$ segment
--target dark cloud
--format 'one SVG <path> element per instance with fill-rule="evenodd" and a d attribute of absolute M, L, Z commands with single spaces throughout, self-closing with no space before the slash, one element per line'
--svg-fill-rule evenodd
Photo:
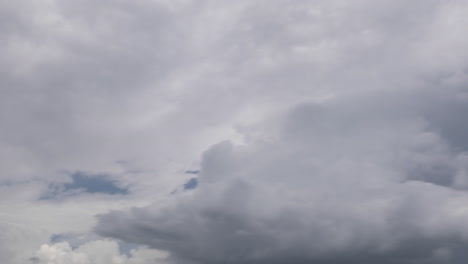
<path fill-rule="evenodd" d="M 462 48 L 466 41 L 458 32 L 467 21 L 462 14 L 468 10 L 463 2 L 415 1 L 408 5 L 402 1 L 365 1 L 296 1 L 263 1 L 247 4 L 242 1 L 231 6 L 233 14 L 224 23 L 221 31 L 215 24 L 203 38 L 216 36 L 216 41 L 202 50 L 217 59 L 221 80 L 216 90 L 207 88 L 211 100 L 219 97 L 226 109 L 239 102 L 245 110 L 242 116 L 259 122 L 239 125 L 245 139 L 240 145 L 225 141 L 210 147 L 203 155 L 196 189 L 185 196 L 174 197 L 173 203 L 110 212 L 99 216 L 96 232 L 102 235 L 170 251 L 174 263 L 234 263 L 238 264 L 289 263 L 317 263 L 321 264 L 366 263 L 406 264 L 413 263 L 463 263 L 467 256 L 462 249 L 468 246 L 467 207 L 468 174 L 464 119 L 467 102 L 467 52 Z M 269 103 L 269 117 L 251 115 Z M 219 10 L 216 4 L 206 4 L 201 10 Z"/>
<path fill-rule="evenodd" d="M 96 231 L 102 235 L 170 251 L 179 262 L 198 263 L 319 263 L 328 264 L 353 263 L 460 263 L 465 255 L 460 249 L 468 246 L 467 229 L 464 224 L 468 217 L 464 210 L 468 195 L 457 190 L 455 178 L 461 176 L 467 165 L 455 162 L 464 156 L 464 152 L 454 152 L 424 118 L 425 102 L 419 102 L 415 99 L 430 91 L 423 91 L 421 95 L 415 91 L 389 94 L 366 93 L 356 96 L 339 98 L 321 104 L 309 103 L 296 107 L 281 119 L 273 121 L 278 129 L 265 131 L 258 139 L 247 146 L 236 146 L 226 141 L 214 146 L 204 154 L 199 180 L 200 184 L 192 198 L 183 198 L 172 206 L 164 209 L 140 208 L 101 215 Z"/>
<path fill-rule="evenodd" d="M 32 263 L 40 263 L 40 259 L 36 257 L 32 257 L 28 259 L 30 260 L 29 261 Z"/>

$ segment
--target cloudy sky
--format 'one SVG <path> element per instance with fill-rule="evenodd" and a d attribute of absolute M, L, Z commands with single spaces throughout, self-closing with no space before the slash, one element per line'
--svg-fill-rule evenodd
<path fill-rule="evenodd" d="M 0 262 L 11 264 L 440 264 L 463 264 L 468 260 L 468 14 L 468 0 L 175 0 L 0 0 Z"/>

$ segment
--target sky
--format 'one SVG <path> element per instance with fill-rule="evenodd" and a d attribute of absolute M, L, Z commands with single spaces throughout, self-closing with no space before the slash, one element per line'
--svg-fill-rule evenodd
<path fill-rule="evenodd" d="M 0 0 L 0 221 L 0 263 L 17 264 L 199 264 L 463 264 L 468 260 L 468 34 L 468 0 L 125 0 L 42 0 Z"/>

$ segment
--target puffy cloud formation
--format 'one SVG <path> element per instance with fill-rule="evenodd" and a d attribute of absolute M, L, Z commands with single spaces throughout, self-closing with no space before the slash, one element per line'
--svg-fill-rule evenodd
<path fill-rule="evenodd" d="M 468 103 L 466 49 L 467 39 L 461 32 L 467 22 L 468 6 L 462 1 L 415 1 L 410 3 L 401 1 L 268 1 L 261 1 L 224 15 L 217 25 L 224 30 L 203 37 L 216 40 L 211 47 L 219 66 L 228 63 L 228 68 L 219 67 L 218 71 L 236 77 L 237 93 L 248 93 L 259 106 L 251 118 L 248 106 L 242 116 L 259 121 L 238 127 L 244 136 L 244 144 L 220 143 L 205 151 L 198 179 L 199 185 L 193 193 L 165 206 L 156 203 L 152 206 L 108 213 L 100 216 L 96 230 L 99 234 L 170 251 L 176 263 L 322 263 L 326 264 L 349 263 L 465 263 L 468 243 L 468 212 L 466 134 L 468 127 L 464 121 Z M 275 117 L 265 119 L 260 113 L 264 102 L 270 100 L 273 104 L 266 107 Z M 216 54 L 216 47 L 223 47 L 222 54 Z"/>
<path fill-rule="evenodd" d="M 120 253 L 118 244 L 114 241 L 106 240 L 98 240 L 89 242 L 73 250 L 68 243 L 64 242 L 51 245 L 46 244 L 42 245 L 35 255 L 35 256 L 30 259 L 31 262 L 37 264 L 120 264 L 161 264 L 166 263 L 167 253 L 161 251 L 144 248 L 134 249 L 130 250 L 130 256 L 124 255 Z"/>
<path fill-rule="evenodd" d="M 417 101 L 424 95 L 405 93 L 399 94 L 366 93 L 355 97 L 338 98 L 319 103 L 308 103 L 295 108 L 261 132 L 247 145 L 239 146 L 226 142 L 215 145 L 205 153 L 199 175 L 199 186 L 193 196 L 183 198 L 172 206 L 140 208 L 122 212 L 114 212 L 101 216 L 97 231 L 102 234 L 171 251 L 181 262 L 212 263 L 465 263 L 468 244 L 468 194 L 466 188 L 468 165 L 468 154 L 453 149 L 448 140 L 435 131 L 440 130 L 431 116 L 424 118 L 426 107 L 432 108 L 435 101 L 442 110 L 443 104 L 435 94 L 427 94 L 432 100 Z M 468 103 L 468 99 L 458 91 L 445 91 L 447 97 Z"/>

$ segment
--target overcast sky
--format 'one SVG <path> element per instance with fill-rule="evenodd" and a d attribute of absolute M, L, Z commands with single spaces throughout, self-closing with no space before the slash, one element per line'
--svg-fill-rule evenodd
<path fill-rule="evenodd" d="M 0 0 L 0 264 L 443 264 L 465 264 L 468 259 L 468 0 L 213 0 Z"/>

